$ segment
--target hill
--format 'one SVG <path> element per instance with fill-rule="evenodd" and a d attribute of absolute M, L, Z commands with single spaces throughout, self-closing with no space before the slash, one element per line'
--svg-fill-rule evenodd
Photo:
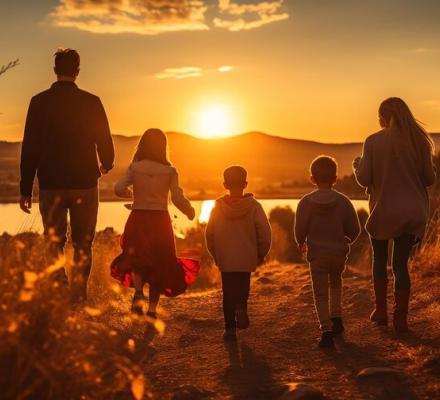
<path fill-rule="evenodd" d="M 182 183 L 191 193 L 193 197 L 213 197 L 221 190 L 221 174 L 226 165 L 241 164 L 249 170 L 249 189 L 266 196 L 294 195 L 298 188 L 306 186 L 308 178 L 308 167 L 311 160 L 319 154 L 333 155 L 339 162 L 340 176 L 351 174 L 351 164 L 353 159 L 362 153 L 362 143 L 331 144 L 273 136 L 259 132 L 251 132 L 231 137 L 207 140 L 181 133 L 168 132 L 172 161 L 179 169 Z M 18 170 L 20 143 L 0 142 L 0 163 L 1 177 L 0 196 L 13 195 L 18 177 Z M 135 147 L 139 138 L 119 135 L 115 135 L 114 140 L 116 151 L 116 169 L 102 180 L 101 185 L 104 197 L 111 196 L 111 189 L 113 184 L 130 162 Z M 440 134 L 433 135 L 438 147 L 440 145 Z"/>

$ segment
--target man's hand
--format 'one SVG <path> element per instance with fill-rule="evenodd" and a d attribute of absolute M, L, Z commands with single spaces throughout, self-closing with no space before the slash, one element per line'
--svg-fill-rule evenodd
<path fill-rule="evenodd" d="M 99 167 L 99 169 L 102 175 L 104 175 L 108 173 L 110 171 L 108 170 L 101 164 Z"/>
<path fill-rule="evenodd" d="M 20 201 L 20 207 L 22 211 L 28 214 L 32 213 L 31 212 L 30 210 L 32 206 L 32 197 L 30 196 L 21 196 Z"/>
<path fill-rule="evenodd" d="M 192 206 L 187 215 L 187 216 L 191 221 L 194 220 L 195 216 L 195 210 Z"/>
<path fill-rule="evenodd" d="M 304 244 L 298 245 L 298 250 L 301 255 L 302 256 L 304 257 L 307 251 L 307 247 L 306 243 L 302 243 Z"/>

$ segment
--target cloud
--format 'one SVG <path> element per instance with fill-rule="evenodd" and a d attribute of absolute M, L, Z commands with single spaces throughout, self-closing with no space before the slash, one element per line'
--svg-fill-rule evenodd
<path fill-rule="evenodd" d="M 257 28 L 275 22 L 284 20 L 289 18 L 289 13 L 280 11 L 283 6 L 284 0 L 267 1 L 241 4 L 232 0 L 219 0 L 219 10 L 223 17 L 214 18 L 214 25 L 219 28 L 224 28 L 233 31 L 248 30 Z"/>
<path fill-rule="evenodd" d="M 197 31 L 210 29 L 205 22 L 205 15 L 207 7 L 202 0 L 61 0 L 50 15 L 55 26 L 71 28 L 96 33 L 134 33 L 148 35 L 155 35 L 163 32 L 184 31 Z"/>
<path fill-rule="evenodd" d="M 202 31 L 209 30 L 212 25 L 232 31 L 247 30 L 257 28 L 270 23 L 283 20 L 289 17 L 288 12 L 282 12 L 284 0 L 259 1 L 243 4 L 236 0 L 219 0 L 214 7 L 217 15 L 213 19 L 212 24 L 208 24 L 206 16 L 211 0 L 58 0 L 58 4 L 48 16 L 56 27 L 72 28 L 93 33 L 109 34 L 130 33 L 149 35 L 154 35 L 165 32 L 190 31 Z"/>
<path fill-rule="evenodd" d="M 220 72 L 223 73 L 232 71 L 233 67 L 228 65 L 224 65 L 226 66 L 222 66 L 217 69 L 219 73 Z"/>
<path fill-rule="evenodd" d="M 232 71 L 233 67 L 229 65 L 224 65 L 214 69 L 209 69 L 203 70 L 202 68 L 193 66 L 189 67 L 185 67 L 167 68 L 153 75 L 157 79 L 182 79 L 198 77 L 202 76 L 205 72 L 209 74 L 214 73 L 226 73 Z"/>
<path fill-rule="evenodd" d="M 430 47 L 416 47 L 414 48 L 408 49 L 404 51 L 405 53 L 413 55 L 425 55 L 434 54 L 438 52 L 439 50 L 438 48 Z"/>
<path fill-rule="evenodd" d="M 154 76 L 158 79 L 185 79 L 187 78 L 198 77 L 202 75 L 202 69 L 198 67 L 181 67 L 177 68 L 167 68 L 162 71 L 155 74 Z"/>

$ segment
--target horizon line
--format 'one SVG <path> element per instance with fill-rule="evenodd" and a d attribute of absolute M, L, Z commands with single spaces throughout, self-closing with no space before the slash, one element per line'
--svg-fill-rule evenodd
<path fill-rule="evenodd" d="M 355 145 L 362 144 L 364 141 L 338 142 L 326 142 L 317 140 L 307 139 L 302 139 L 293 137 L 289 137 L 272 134 L 257 130 L 244 132 L 230 135 L 220 136 L 207 138 L 203 137 L 193 134 L 171 130 L 164 132 L 168 135 L 171 134 L 175 134 L 189 137 L 203 141 L 215 141 L 226 140 L 238 137 L 255 134 L 277 139 L 292 141 L 308 142 L 309 143 L 327 145 Z M 138 138 L 142 135 L 138 134 L 129 135 L 120 133 L 112 133 L 111 135 L 114 137 L 120 137 L 128 139 L 134 138 Z M 11 141 L 0 139 L 0 143 L 15 144 L 22 143 L 22 140 Z M 440 132 L 427 132 L 432 136 L 440 135 Z"/>

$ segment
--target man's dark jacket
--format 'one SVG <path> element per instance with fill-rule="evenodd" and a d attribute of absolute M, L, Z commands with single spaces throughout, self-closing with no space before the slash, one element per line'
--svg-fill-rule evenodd
<path fill-rule="evenodd" d="M 37 172 L 40 190 L 56 189 L 87 189 L 95 187 L 100 174 L 97 156 L 105 169 L 109 170 L 113 167 L 114 159 L 114 149 L 108 122 L 102 103 L 98 97 L 80 89 L 72 82 L 55 82 L 49 89 L 33 97 L 30 103 L 25 128 L 21 157 L 21 174 L 20 191 L 22 196 L 31 196 L 34 178 Z"/>

